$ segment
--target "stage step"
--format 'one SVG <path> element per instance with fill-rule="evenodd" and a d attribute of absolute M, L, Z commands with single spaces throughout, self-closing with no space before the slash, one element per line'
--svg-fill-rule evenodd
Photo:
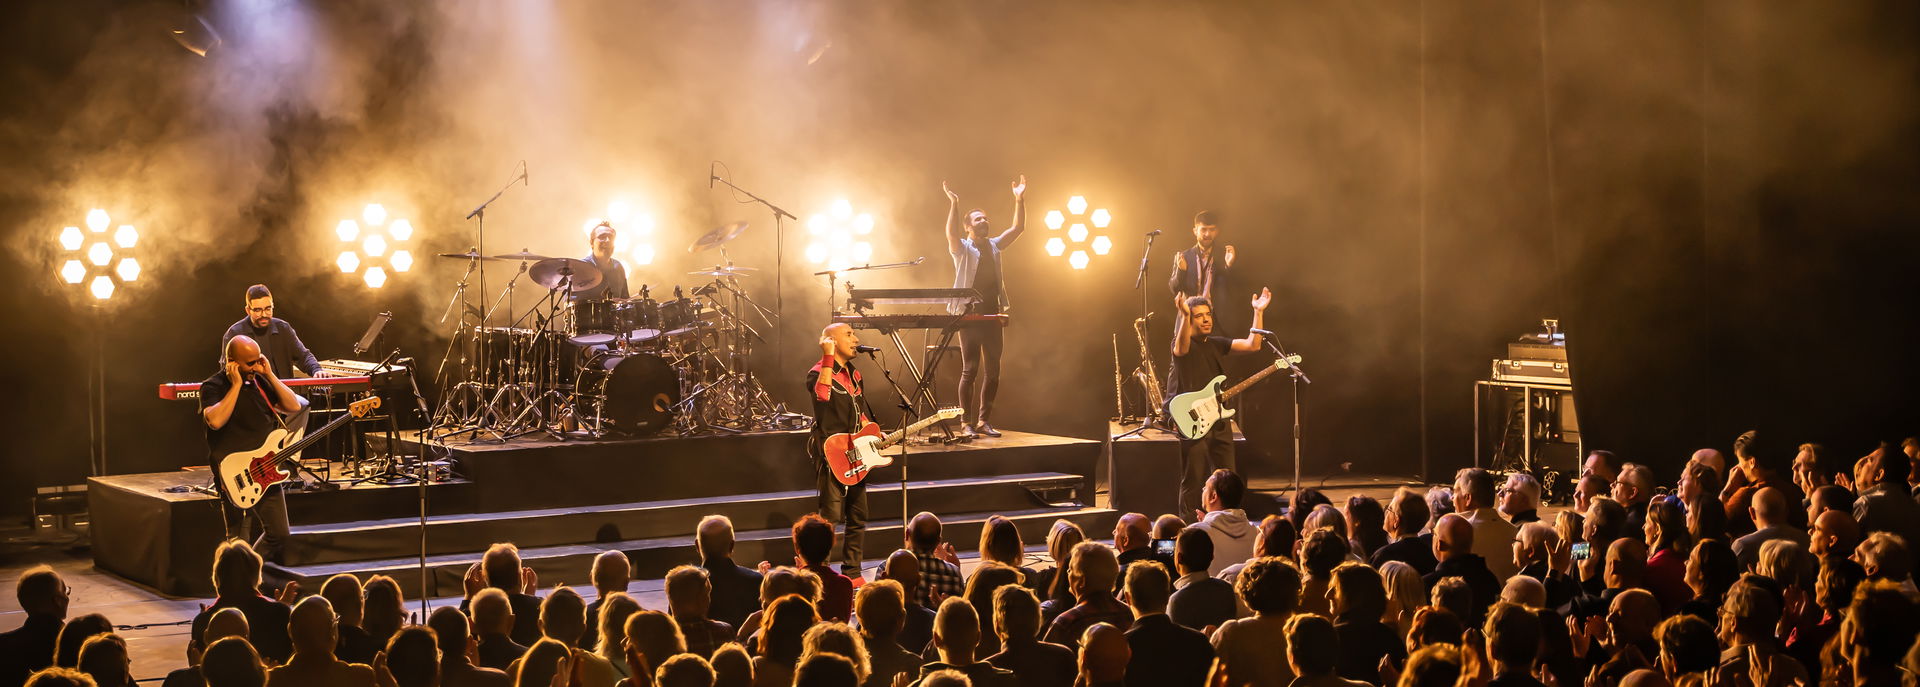
<path fill-rule="evenodd" d="M 714 513 L 727 514 L 740 529 L 785 528 L 801 515 L 817 510 L 817 491 L 802 489 L 715 498 L 709 497 L 485 513 L 428 515 L 427 522 L 428 555 L 482 551 L 493 542 L 508 541 L 531 547 L 636 540 L 690 532 L 701 517 Z M 1084 478 L 1073 474 L 1040 472 L 1021 474 L 911 482 L 908 503 L 914 510 L 939 513 L 1000 512 L 1043 507 L 1078 506 L 1091 501 L 1090 495 L 1078 494 Z M 419 519 L 414 516 L 295 526 L 285 557 L 291 564 L 304 565 L 402 557 L 419 553 Z M 902 488 L 898 482 L 870 484 L 868 496 L 871 517 L 900 513 Z"/>
<path fill-rule="evenodd" d="M 520 548 L 524 564 L 537 572 L 543 589 L 560 583 L 586 587 L 592 558 L 607 550 L 623 550 L 633 562 L 635 579 L 660 578 L 675 565 L 697 563 L 698 556 L 689 524 L 685 534 L 644 539 Z M 390 575 L 411 599 L 422 595 L 417 554 L 374 560 L 284 566 L 268 563 L 268 574 L 278 580 L 298 580 L 306 590 L 316 590 L 331 575 L 351 572 L 364 580 L 375 574 Z M 1054 520 L 1065 518 L 1078 524 L 1094 538 L 1105 537 L 1119 513 L 1103 508 L 1066 506 L 997 511 L 1015 522 L 1026 544 L 1042 543 Z M 750 567 L 762 560 L 791 561 L 792 549 L 789 527 L 736 531 L 735 561 Z M 460 595 L 464 572 L 480 558 L 479 550 L 427 556 L 429 596 Z M 901 519 L 871 519 L 865 538 L 867 567 L 882 559 L 902 541 Z M 961 551 L 976 550 L 981 526 L 993 512 L 974 512 L 944 518 L 944 538 Z"/>

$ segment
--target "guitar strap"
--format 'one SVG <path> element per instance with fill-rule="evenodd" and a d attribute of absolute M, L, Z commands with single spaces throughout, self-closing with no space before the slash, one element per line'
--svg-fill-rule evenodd
<path fill-rule="evenodd" d="M 288 429 L 285 414 L 281 413 L 262 387 L 256 381 L 254 385 L 257 391 L 265 403 L 277 425 L 283 430 Z"/>

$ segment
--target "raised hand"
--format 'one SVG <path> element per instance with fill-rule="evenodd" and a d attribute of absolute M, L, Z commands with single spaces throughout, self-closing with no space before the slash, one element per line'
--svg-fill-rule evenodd
<path fill-rule="evenodd" d="M 239 363 L 232 361 L 225 362 L 225 372 L 230 385 L 237 386 L 241 384 L 242 380 L 241 369 Z"/>
<path fill-rule="evenodd" d="M 1023 199 L 1024 192 L 1026 189 L 1027 183 L 1024 175 L 1020 175 L 1018 181 L 1011 183 L 1011 190 L 1017 201 Z M 953 197 L 950 192 L 950 197 Z"/>
<path fill-rule="evenodd" d="M 1181 251 L 1176 253 L 1175 261 L 1176 269 L 1183 272 L 1189 269 L 1185 251 Z"/>
<path fill-rule="evenodd" d="M 823 355 L 828 356 L 834 356 L 837 347 L 835 341 L 830 337 L 823 336 L 819 342 Z"/>
<path fill-rule="evenodd" d="M 469 568 L 463 577 L 463 585 L 465 597 L 469 599 L 486 588 L 486 582 L 485 575 L 480 562 L 475 562 Z"/>
<path fill-rule="evenodd" d="M 953 545 L 949 542 L 944 541 L 937 545 L 933 553 L 935 556 L 956 566 L 960 564 L 959 558 Z"/>
<path fill-rule="evenodd" d="M 1271 294 L 1270 289 L 1263 287 L 1262 291 L 1251 298 L 1251 306 L 1256 310 L 1263 311 L 1268 307 L 1271 301 Z"/>
<path fill-rule="evenodd" d="M 1176 310 L 1181 316 L 1186 317 L 1191 315 L 1190 308 L 1187 302 L 1189 297 L 1183 292 L 1176 292 L 1174 296 L 1175 306 Z"/>
<path fill-rule="evenodd" d="M 300 585 L 298 581 L 288 581 L 281 589 L 276 598 L 279 602 L 290 606 L 299 599 Z"/>
<path fill-rule="evenodd" d="M 521 570 L 521 592 L 525 594 L 533 594 L 538 587 L 538 580 L 537 573 L 530 567 L 523 567 Z"/>
<path fill-rule="evenodd" d="M 374 674 L 375 684 L 381 687 L 397 687 L 397 681 L 387 664 L 387 656 L 385 650 L 376 653 L 371 665 Z"/>
<path fill-rule="evenodd" d="M 1235 260 L 1235 248 L 1231 245 L 1226 245 L 1224 251 L 1224 266 L 1231 268 Z"/>
<path fill-rule="evenodd" d="M 950 204 L 957 204 L 958 200 L 958 194 L 952 190 L 944 180 L 942 184 L 943 191 L 949 200 Z"/>
<path fill-rule="evenodd" d="M 1571 542 L 1563 539 L 1558 541 L 1551 549 L 1549 559 L 1550 571 L 1571 575 L 1572 569 Z"/>

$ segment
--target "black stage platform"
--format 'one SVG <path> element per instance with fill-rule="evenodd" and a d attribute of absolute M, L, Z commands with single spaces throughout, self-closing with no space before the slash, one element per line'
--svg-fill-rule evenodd
<path fill-rule="evenodd" d="M 720 436 L 560 441 L 526 438 L 503 444 L 478 443 L 445 447 L 460 478 L 426 487 L 428 580 L 423 591 L 418 569 L 421 540 L 417 486 L 361 484 L 334 491 L 289 493 L 294 536 L 283 566 L 270 566 L 271 575 L 302 581 L 314 590 L 326 576 L 343 572 L 392 575 L 411 596 L 459 594 L 463 571 L 493 542 L 513 541 L 542 579 L 585 583 L 590 559 L 604 550 L 624 550 L 634 562 L 636 578 L 659 577 L 676 564 L 696 562 L 691 533 L 701 516 L 718 513 L 732 518 L 737 531 L 737 561 L 791 560 L 788 529 L 796 517 L 816 510 L 813 468 L 804 453 L 805 431 Z M 1028 544 L 1041 542 L 1054 519 L 1069 518 L 1101 537 L 1112 527 L 1113 511 L 1095 506 L 1094 470 L 1101 454 L 1101 442 L 1008 431 L 1003 438 L 948 445 L 914 445 L 908 455 L 907 507 L 939 513 L 947 524 L 946 538 L 963 551 L 975 548 L 980 524 L 992 513 L 1014 518 Z M 210 595 L 210 554 L 223 534 L 217 503 L 209 495 L 163 492 L 166 487 L 206 483 L 205 469 L 92 478 L 89 483 L 95 565 L 172 595 Z M 869 480 L 869 524 L 865 556 L 877 561 L 899 545 L 902 504 L 899 465 L 876 471 Z M 402 436 L 402 453 L 419 451 L 417 436 Z"/>

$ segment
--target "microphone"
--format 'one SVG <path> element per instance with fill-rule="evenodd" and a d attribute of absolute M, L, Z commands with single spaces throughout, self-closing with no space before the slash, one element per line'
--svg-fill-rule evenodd
<path fill-rule="evenodd" d="M 521 180 L 524 185 L 530 186 L 530 183 L 527 164 L 524 159 L 522 162 L 522 169 Z"/>
<path fill-rule="evenodd" d="M 715 164 L 710 161 L 710 170 L 709 189 L 713 188 L 714 184 L 717 179 L 717 175 L 715 173 Z"/>
<path fill-rule="evenodd" d="M 881 349 L 873 346 L 863 345 L 857 345 L 855 348 L 857 353 L 864 353 L 871 354 L 879 352 Z"/>
<path fill-rule="evenodd" d="M 1155 237 L 1161 234 L 1163 230 L 1157 229 L 1144 234 L 1148 237 Z"/>
<path fill-rule="evenodd" d="M 1266 336 L 1274 336 L 1274 333 L 1268 330 L 1256 328 L 1250 328 L 1248 332 L 1255 334 Z"/>

